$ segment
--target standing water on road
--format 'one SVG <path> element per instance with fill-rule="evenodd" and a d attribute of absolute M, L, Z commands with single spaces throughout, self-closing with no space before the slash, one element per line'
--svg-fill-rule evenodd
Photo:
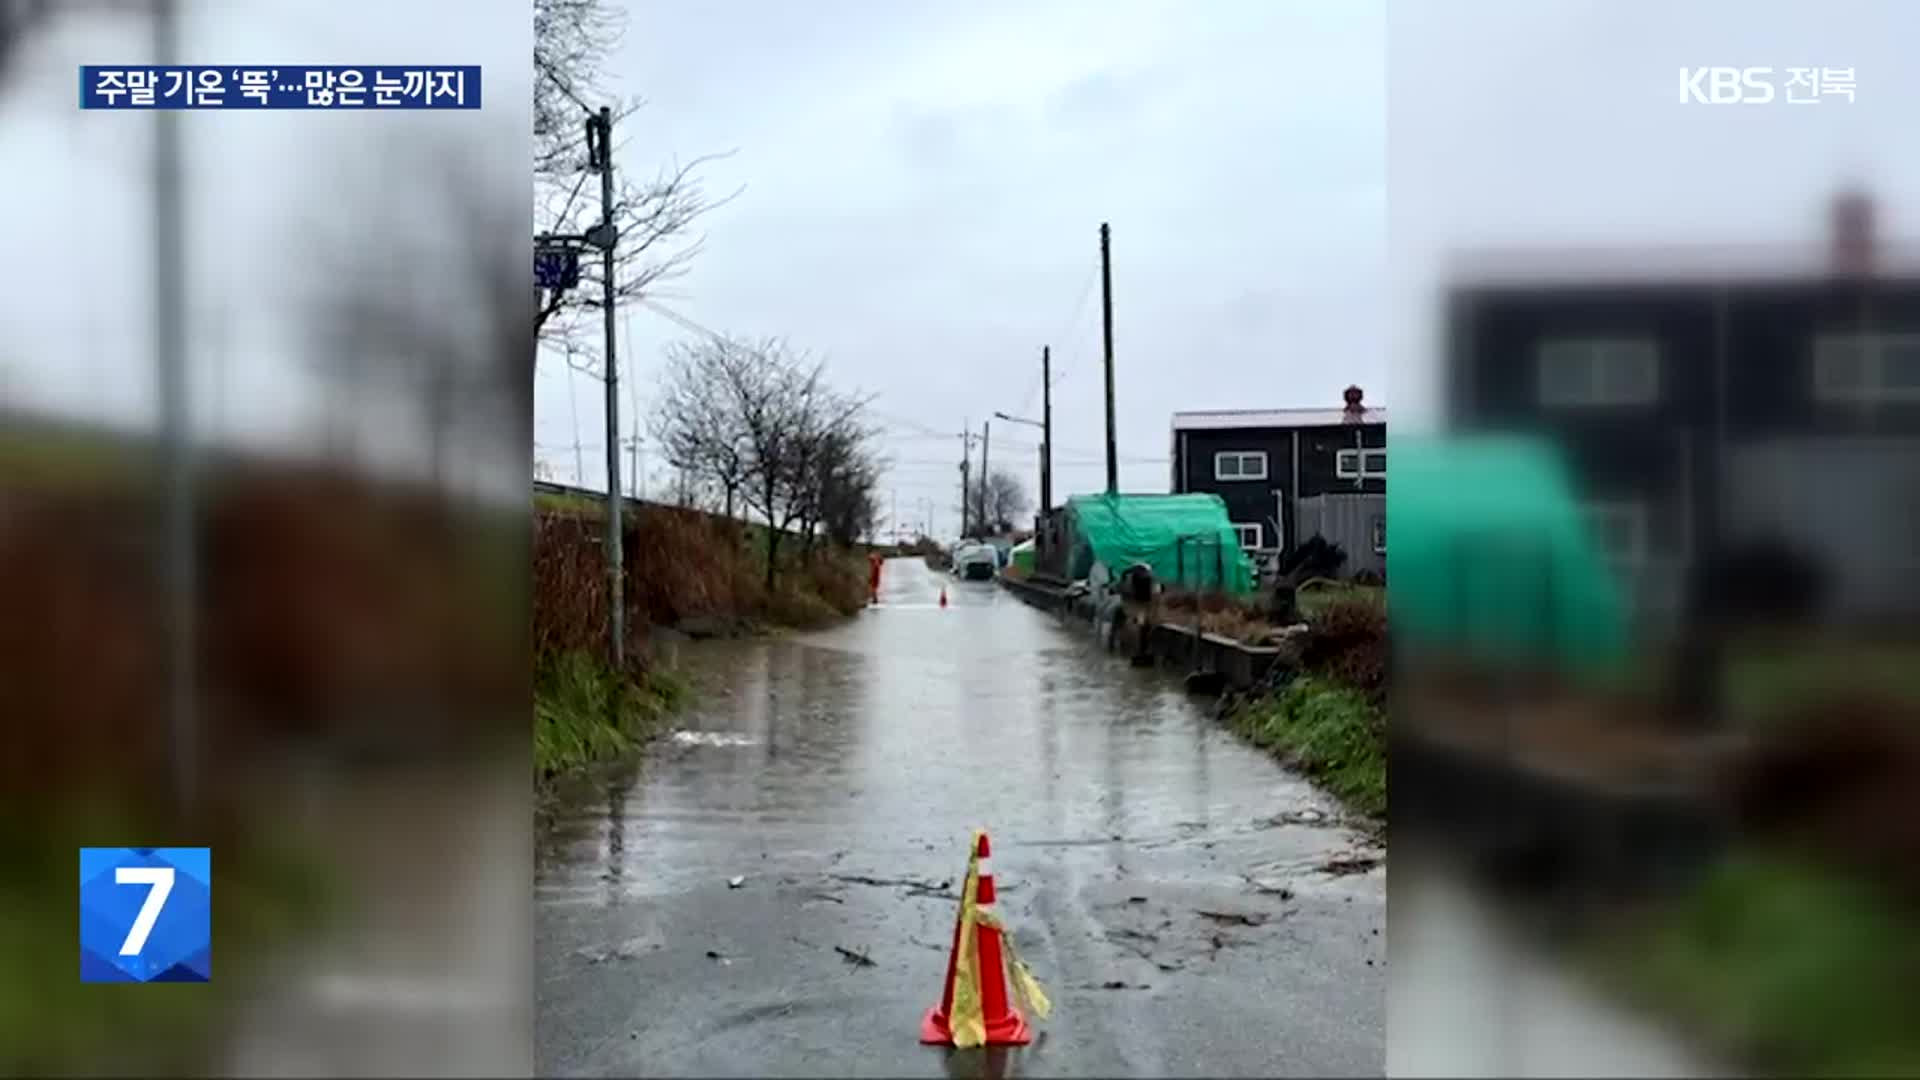
<path fill-rule="evenodd" d="M 991 583 L 957 583 L 910 559 L 887 563 L 877 605 L 840 627 L 810 635 L 689 647 L 681 661 L 701 691 L 677 732 L 625 767 L 603 771 L 558 794 L 537 858 L 538 1069 L 542 1075 L 1381 1075 L 1385 1052 L 1385 869 L 1338 874 L 1367 843 L 1310 784 L 1222 728 L 1172 681 L 1100 651 L 1088 635 L 1022 604 Z M 917 1043 L 921 1015 L 940 998 L 972 828 L 990 832 L 1001 917 L 1055 1006 L 1030 1047 L 956 1052 Z"/>

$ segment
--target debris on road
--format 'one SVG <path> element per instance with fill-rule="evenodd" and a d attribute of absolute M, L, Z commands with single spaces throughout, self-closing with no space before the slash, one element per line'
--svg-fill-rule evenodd
<path fill-rule="evenodd" d="M 947 880 L 935 882 L 925 880 L 905 878 L 882 878 L 864 875 L 846 874 L 832 874 L 828 877 L 847 883 L 889 888 L 903 888 L 913 893 L 951 898 L 951 882 Z"/>
<path fill-rule="evenodd" d="M 1131 904 L 1143 904 L 1147 902 L 1148 898 L 1144 896 L 1129 896 L 1127 902 Z"/>
<path fill-rule="evenodd" d="M 707 957 L 716 961 L 725 966 L 730 966 L 733 959 L 715 950 L 710 949 L 705 952 Z"/>
<path fill-rule="evenodd" d="M 1196 913 L 1203 917 L 1220 923 L 1250 927 L 1258 927 L 1266 924 L 1270 917 L 1265 913 L 1238 913 L 1196 909 Z"/>
<path fill-rule="evenodd" d="M 736 876 L 729 879 L 727 884 L 730 889 L 737 889 L 742 887 L 745 880 L 744 876 Z"/>
<path fill-rule="evenodd" d="M 877 965 L 866 952 L 859 952 L 837 945 L 833 948 L 850 962 L 851 966 L 862 967 L 872 967 Z"/>
<path fill-rule="evenodd" d="M 1323 873 L 1334 875 L 1348 875 L 1368 872 L 1384 861 L 1382 856 L 1362 853 L 1352 853 L 1333 857 L 1322 864 L 1320 868 Z"/>
<path fill-rule="evenodd" d="M 629 940 L 613 947 L 588 947 L 575 950 L 574 955 L 592 965 L 597 965 L 613 960 L 632 960 L 647 952 L 661 948 L 662 944 L 659 940 L 644 936 Z"/>
<path fill-rule="evenodd" d="M 1253 888 L 1257 893 L 1276 896 L 1283 900 L 1290 900 L 1294 898 L 1294 892 L 1289 886 L 1269 883 L 1249 874 L 1241 875 Z"/>
<path fill-rule="evenodd" d="M 1146 990 L 1151 989 L 1150 984 L 1140 983 L 1131 983 L 1120 980 L 1110 980 L 1097 984 L 1083 984 L 1078 988 L 1092 990 Z"/>
<path fill-rule="evenodd" d="M 1265 828 L 1285 826 L 1303 826 L 1310 827 L 1327 825 L 1333 823 L 1328 814 L 1317 809 L 1308 808 L 1300 810 L 1282 812 L 1265 818 L 1255 819 L 1254 826 Z"/>

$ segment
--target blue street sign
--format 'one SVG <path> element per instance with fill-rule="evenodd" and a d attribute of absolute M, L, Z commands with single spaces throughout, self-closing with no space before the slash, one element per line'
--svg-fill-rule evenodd
<path fill-rule="evenodd" d="M 537 287 L 552 289 L 569 289 L 578 285 L 580 277 L 579 259 L 577 251 L 567 248 L 536 249 L 535 256 L 535 278 Z"/>

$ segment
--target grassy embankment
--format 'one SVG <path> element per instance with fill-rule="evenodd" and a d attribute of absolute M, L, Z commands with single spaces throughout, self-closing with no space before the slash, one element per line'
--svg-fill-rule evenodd
<path fill-rule="evenodd" d="M 656 663 L 648 646 L 652 627 L 673 627 L 695 619 L 720 620 L 740 629 L 808 629 L 857 612 L 867 603 L 865 552 L 834 549 L 820 543 L 809 553 L 791 536 L 782 541 L 774 589 L 766 588 L 767 529 L 672 507 L 650 506 L 624 521 L 629 671 L 614 673 L 601 661 L 608 604 L 599 543 L 606 519 L 602 505 L 574 497 L 541 495 L 535 498 L 534 570 L 534 767 L 543 778 L 627 753 L 658 733 L 666 717 L 689 697 L 685 682 Z"/>
<path fill-rule="evenodd" d="M 1762 1069 L 1811 1076 L 1920 1076 L 1920 1005 L 1911 991 L 1920 975 L 1920 873 L 1920 833 L 1912 826 L 1911 791 L 1920 781 L 1920 681 L 1913 644 L 1888 641 L 1820 642 L 1804 638 L 1741 643 L 1728 655 L 1728 703 L 1733 722 L 1759 740 L 1761 755 L 1736 780 L 1749 823 L 1741 838 L 1698 885 L 1594 932 L 1591 965 L 1609 985 L 1704 1036 L 1720 1053 Z"/>
<path fill-rule="evenodd" d="M 1659 1013 L 1679 1019 L 1728 1055 L 1774 1070 L 1809 1076 L 1911 1076 L 1920 1074 L 1920 1030 L 1911 989 L 1920 965 L 1920 927 L 1877 883 L 1800 855 L 1755 847 L 1728 857 L 1688 894 L 1593 936 L 1591 964 L 1610 984 Z"/>
<path fill-rule="evenodd" d="M 16 724 L 0 767 L 0 946 L 13 976 L 0 979 L 0 1073 L 29 1075 L 116 1070 L 204 1071 L 222 1025 L 241 1002 L 249 979 L 285 965 L 280 951 L 324 926 L 351 885 L 325 847 L 289 822 L 274 765 L 287 749 L 308 756 L 352 742 L 397 761 L 437 735 L 434 750 L 478 743 L 511 696 L 524 616 L 499 586 L 526 557 L 512 514 L 488 517 L 321 463 L 214 457 L 202 462 L 197 685 L 202 691 L 195 808 L 183 814 L 170 789 L 172 750 L 165 714 L 165 657 L 149 569 L 157 523 L 151 509 L 153 447 L 141 438 L 26 418 L 0 434 L 0 594 L 8 597 L 8 619 L 0 634 L 0 681 Z M 215 942 L 219 973 L 210 987 L 144 990 L 81 984 L 75 970 L 74 852 L 79 845 L 171 842 L 215 848 L 219 877 Z M 444 727 L 413 710 L 380 705 L 443 701 Z"/>
<path fill-rule="evenodd" d="M 1358 814 L 1381 821 L 1387 813 L 1387 769 L 1385 709 L 1387 630 L 1384 589 L 1343 588 L 1302 594 L 1300 608 L 1309 629 L 1300 646 L 1298 670 L 1291 680 L 1235 703 L 1226 715 L 1234 730 L 1300 769 Z M 1244 640 L 1250 627 L 1245 612 L 1232 612 L 1220 626 L 1238 621 L 1235 636 Z"/>

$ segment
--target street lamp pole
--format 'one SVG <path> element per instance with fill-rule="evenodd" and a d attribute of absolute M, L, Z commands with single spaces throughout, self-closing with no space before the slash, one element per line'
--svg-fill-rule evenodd
<path fill-rule="evenodd" d="M 995 417 L 1006 421 L 1038 428 L 1043 432 L 1043 442 L 1040 449 L 1040 485 L 1039 490 L 1042 514 L 1050 507 L 1050 449 L 1048 445 L 1050 438 L 1050 432 L 1047 424 L 1029 419 L 1010 415 L 1003 412 L 995 412 Z"/>

